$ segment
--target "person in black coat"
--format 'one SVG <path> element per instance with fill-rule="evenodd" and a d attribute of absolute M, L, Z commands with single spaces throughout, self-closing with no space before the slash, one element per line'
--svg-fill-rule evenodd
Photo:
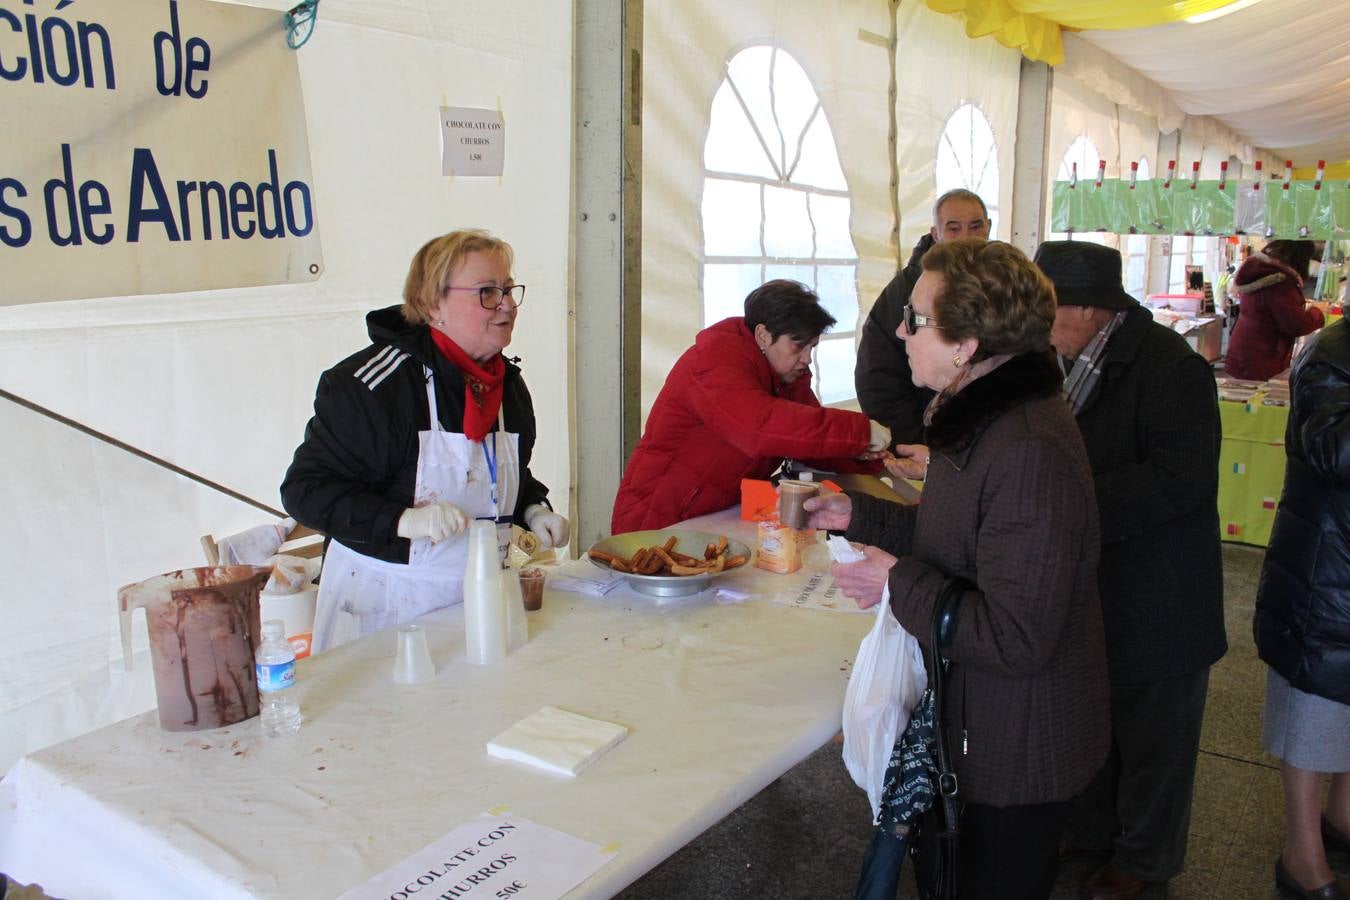
<path fill-rule="evenodd" d="M 936 242 L 971 237 L 987 237 L 990 225 L 986 205 L 976 193 L 957 188 L 941 195 L 934 206 L 934 224 L 915 246 L 907 264 L 882 291 L 867 317 L 860 340 L 855 368 L 855 385 L 860 407 L 867 416 L 891 429 L 893 450 L 900 445 L 913 445 L 922 443 L 924 411 L 935 392 L 914 383 L 904 344 L 896 335 L 913 287 L 922 272 L 921 259 Z M 921 477 L 925 463 L 913 472 L 896 473 L 911 477 Z M 902 460 L 906 457 L 905 450 L 899 449 Z"/>
<path fill-rule="evenodd" d="M 481 230 L 465 229 L 432 238 L 414 255 L 404 287 L 403 304 L 371 312 L 366 319 L 372 344 L 321 375 L 311 418 L 281 486 L 283 505 L 297 521 L 328 536 L 316 607 L 311 650 L 316 653 L 462 600 L 471 522 L 484 519 L 493 526 L 504 561 L 514 523 L 533 532 L 546 547 L 566 544 L 571 526 L 547 502 L 547 489 L 529 470 L 536 437 L 534 409 L 519 368 L 504 356 L 526 291 L 512 276 L 514 253 L 509 244 Z"/>
<path fill-rule="evenodd" d="M 1210 666 L 1226 653 L 1217 493 L 1221 434 L 1215 382 L 1210 367 L 1179 335 L 1160 325 L 1123 289 L 1118 251 L 1088 242 L 1045 242 L 1034 259 L 1056 287 L 1058 306 L 1052 340 L 1067 372 L 1065 391 L 1083 436 L 1093 473 L 1103 539 L 1099 575 L 1111 686 L 1112 752 L 1101 774 L 1075 803 L 1066 832 L 1066 845 L 1112 856 L 1088 881 L 1084 897 L 1135 897 L 1150 883 L 1163 883 L 1183 870 L 1197 756 Z"/>
<path fill-rule="evenodd" d="M 1294 365 L 1291 378 L 1292 405 L 1285 439 L 1287 459 L 1285 482 L 1260 580 L 1254 620 L 1254 635 L 1260 658 L 1268 664 L 1264 741 L 1267 751 L 1281 759 L 1285 805 L 1286 835 L 1283 853 L 1274 866 L 1277 885 L 1285 895 L 1333 900 L 1347 896 L 1336 883 L 1327 862 L 1328 849 L 1350 854 L 1350 333 L 1343 321 L 1320 332 Z M 1334 773 L 1324 815 L 1320 798 L 1323 773 Z"/>

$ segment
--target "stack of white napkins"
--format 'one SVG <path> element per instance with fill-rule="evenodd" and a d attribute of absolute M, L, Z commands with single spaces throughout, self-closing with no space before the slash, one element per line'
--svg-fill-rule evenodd
<path fill-rule="evenodd" d="M 487 743 L 488 755 L 521 762 L 555 773 L 574 777 L 625 738 L 628 732 L 627 727 L 594 719 L 548 706 L 526 717 Z"/>

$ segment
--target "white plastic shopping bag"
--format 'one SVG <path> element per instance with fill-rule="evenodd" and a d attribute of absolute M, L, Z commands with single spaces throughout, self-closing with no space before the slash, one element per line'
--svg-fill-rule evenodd
<path fill-rule="evenodd" d="M 900 625 L 890 608 L 889 585 L 878 605 L 874 626 L 860 643 L 846 691 L 842 720 L 844 762 L 855 783 L 867 792 L 875 823 L 879 811 L 883 782 L 895 742 L 908 723 L 910 713 L 928 684 L 920 643 Z M 831 538 L 831 555 L 839 562 L 855 561 L 863 556 L 841 539 Z M 836 539 L 845 545 L 842 550 L 833 546 Z M 847 550 L 856 555 L 851 559 L 842 551 Z"/>

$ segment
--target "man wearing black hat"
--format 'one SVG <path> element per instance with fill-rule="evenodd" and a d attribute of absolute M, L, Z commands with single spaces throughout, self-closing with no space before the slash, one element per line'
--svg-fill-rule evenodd
<path fill-rule="evenodd" d="M 1217 498 L 1218 460 L 1221 438 L 1215 382 L 1210 367 L 1179 335 L 1159 324 L 1122 287 L 1120 253 L 1088 242 L 1045 242 L 1034 260 L 1055 285 L 1058 305 L 1051 338 L 1066 373 L 1065 395 L 1077 418 L 1093 470 L 1103 538 L 1099 575 L 1111 686 L 1112 750 L 1104 769 L 1073 806 L 1061 855 L 1097 853 L 1111 858 L 1083 884 L 1084 898 L 1129 898 L 1150 884 L 1164 882 L 1183 871 L 1195 769 L 1210 666 L 1226 652 Z"/>

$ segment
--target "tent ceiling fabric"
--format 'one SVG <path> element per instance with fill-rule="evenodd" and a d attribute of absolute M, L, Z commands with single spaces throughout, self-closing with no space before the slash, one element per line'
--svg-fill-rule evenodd
<path fill-rule="evenodd" d="M 1129 31 L 1084 31 L 1080 36 L 1164 88 L 1187 115 L 1208 115 L 1247 138 L 1253 144 L 1295 161 L 1296 166 L 1315 166 L 1317 159 L 1350 160 L 1350 20 L 1337 5 L 1301 0 L 1263 0 L 1257 4 L 1203 24 L 1176 23 Z"/>
<path fill-rule="evenodd" d="M 959 16 L 964 20 L 967 35 L 973 38 L 990 35 L 1005 46 L 1019 50 L 1030 59 L 1056 65 L 1063 61 L 1061 29 L 1134 29 L 1180 21 L 1188 17 L 1210 12 L 1230 4 L 1234 0 L 1132 0 L 1127 5 L 1115 0 L 926 0 L 927 6 L 938 12 Z"/>

